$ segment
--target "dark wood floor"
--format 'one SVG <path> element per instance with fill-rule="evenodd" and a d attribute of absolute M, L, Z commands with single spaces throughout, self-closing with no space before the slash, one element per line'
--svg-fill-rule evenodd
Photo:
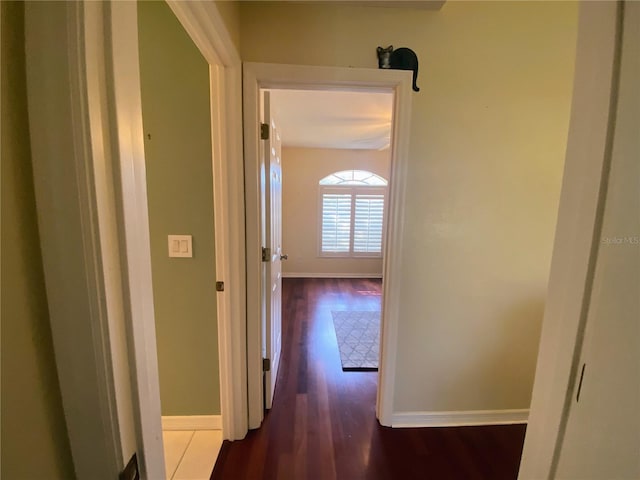
<path fill-rule="evenodd" d="M 342 372 L 331 316 L 331 310 L 372 310 L 379 308 L 381 283 L 377 280 L 319 279 L 285 279 L 283 286 L 283 348 L 273 407 L 267 414 L 261 428 L 250 432 L 244 440 L 224 443 L 211 479 L 351 480 L 364 479 L 432 479 L 436 480 L 461 479 L 516 479 L 525 433 L 525 425 L 404 429 L 393 429 L 380 426 L 375 417 L 377 372 Z"/>

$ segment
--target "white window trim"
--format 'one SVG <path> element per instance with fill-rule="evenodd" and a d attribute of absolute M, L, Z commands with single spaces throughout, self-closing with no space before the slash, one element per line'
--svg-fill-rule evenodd
<path fill-rule="evenodd" d="M 384 187 L 388 186 L 388 181 L 379 175 L 367 170 L 352 169 L 352 170 L 339 171 L 328 175 L 319 181 L 319 185 L 324 186 L 361 186 Z M 357 173 L 363 173 L 368 176 L 361 180 L 349 179 L 342 178 L 342 174 L 351 174 L 352 178 Z M 330 183 L 329 181 L 332 177 L 342 180 L 337 183 Z M 373 183 L 366 181 L 370 179 L 375 179 L 381 183 Z"/>
<path fill-rule="evenodd" d="M 317 242 L 318 258 L 373 258 L 378 259 L 383 257 L 385 238 L 386 221 L 387 217 L 387 186 L 352 185 L 319 185 L 318 190 L 318 219 Z M 322 247 L 323 213 L 323 194 L 345 194 L 347 193 L 351 195 L 350 243 L 349 252 L 323 252 Z M 382 228 L 381 251 L 378 253 L 364 252 L 354 252 L 355 200 L 356 195 L 379 195 L 383 195 L 383 221 Z"/>

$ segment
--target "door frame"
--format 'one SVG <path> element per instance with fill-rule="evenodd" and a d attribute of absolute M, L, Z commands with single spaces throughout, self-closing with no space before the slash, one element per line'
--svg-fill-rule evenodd
<path fill-rule="evenodd" d="M 580 4 L 572 105 L 564 171 L 546 301 L 528 424 L 518 478 L 522 480 L 553 479 L 562 446 L 564 431 L 574 393 L 595 268 L 615 123 L 615 112 L 623 14 L 623 4 L 619 2 L 592 2 L 584 1 Z"/>
<path fill-rule="evenodd" d="M 242 67 L 239 54 L 214 3 L 210 2 L 187 2 L 179 0 L 165 0 L 209 64 L 210 73 L 211 119 L 213 154 L 214 208 L 216 278 L 225 282 L 225 294 L 218 296 L 217 307 L 221 405 L 223 438 L 231 440 L 243 439 L 247 432 L 246 369 L 246 305 L 244 232 L 244 182 L 242 136 Z"/>
<path fill-rule="evenodd" d="M 405 219 L 405 189 L 409 153 L 412 89 L 412 75 L 409 71 L 256 63 L 243 63 L 243 76 L 244 136 L 245 158 L 247 305 L 247 372 L 249 428 L 258 428 L 264 416 L 261 347 L 261 290 L 260 173 L 259 123 L 260 108 L 259 89 L 270 88 L 322 90 L 340 90 L 394 92 L 394 105 L 391 155 L 391 172 L 389 184 L 387 213 L 389 218 L 387 225 L 383 256 L 383 300 L 381 316 L 381 348 L 376 410 L 376 416 L 382 425 L 391 426 L 392 422 L 400 298 L 401 270 L 401 249 Z"/>
<path fill-rule="evenodd" d="M 133 2 L 85 2 L 45 5 L 27 4 L 25 17 L 30 121 L 37 210 L 53 341 L 64 411 L 76 475 L 83 478 L 115 478 L 136 451 L 142 478 L 164 478 L 160 401 L 152 285 L 138 51 L 137 3 Z M 241 439 L 247 432 L 246 397 L 244 239 L 244 212 L 241 113 L 241 66 L 239 56 L 214 2 L 169 2 L 170 7 L 210 64 L 215 215 L 217 279 L 225 281 L 225 292 L 218 296 L 221 402 L 224 438 Z"/>

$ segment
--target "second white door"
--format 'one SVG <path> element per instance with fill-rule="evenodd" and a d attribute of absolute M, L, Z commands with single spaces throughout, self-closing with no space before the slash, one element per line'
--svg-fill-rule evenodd
<path fill-rule="evenodd" d="M 263 208 L 263 303 L 263 338 L 262 343 L 265 368 L 264 390 L 265 408 L 270 409 L 273 402 L 281 349 L 282 333 L 282 288 L 281 261 L 286 258 L 282 251 L 282 188 L 281 143 L 280 134 L 270 101 L 269 92 L 265 91 L 263 95 L 263 124 L 262 131 L 264 168 L 261 176 Z"/>

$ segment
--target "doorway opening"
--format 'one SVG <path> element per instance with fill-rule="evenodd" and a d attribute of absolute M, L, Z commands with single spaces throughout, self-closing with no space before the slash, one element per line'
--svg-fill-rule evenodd
<path fill-rule="evenodd" d="M 318 302 L 309 305 L 308 318 L 310 322 L 319 314 L 317 325 L 309 326 L 308 341 L 316 346 L 321 336 L 325 348 L 319 361 L 330 361 L 337 370 L 345 372 L 364 371 L 377 372 L 379 364 L 380 316 L 382 295 L 383 249 L 385 234 L 387 197 L 391 163 L 391 135 L 393 120 L 393 94 L 382 92 L 270 89 L 268 93 L 272 119 L 277 119 L 278 133 L 281 139 L 282 183 L 282 247 L 286 260 L 282 264 L 282 278 L 299 280 L 284 281 L 283 302 L 287 304 L 294 284 L 313 285 Z M 305 321 L 289 309 L 283 308 L 283 323 Z M 354 379 L 355 375 L 344 375 L 344 381 Z M 323 283 L 304 279 L 326 279 Z M 376 384 L 376 373 L 371 376 Z"/>
<path fill-rule="evenodd" d="M 138 2 L 137 8 L 142 109 L 146 173 L 158 371 L 159 375 L 162 435 L 167 479 L 182 478 L 187 472 L 206 477 L 212 470 L 223 439 L 221 403 L 220 360 L 218 345 L 218 296 L 215 288 L 217 255 L 216 244 L 221 232 L 214 228 L 215 216 L 213 158 L 215 145 L 212 136 L 212 110 L 220 108 L 211 97 L 211 76 L 209 64 L 166 2 Z"/>
<path fill-rule="evenodd" d="M 265 409 L 272 409 L 279 366 L 297 368 L 297 377 L 329 376 L 348 384 L 354 375 L 343 375 L 342 371 L 378 371 L 381 299 L 364 310 L 358 307 L 357 297 L 362 291 L 382 297 L 381 282 L 367 286 L 353 285 L 353 279 L 382 278 L 385 209 L 391 160 L 391 135 L 393 119 L 393 92 L 339 91 L 288 89 L 265 89 L 260 92 L 261 125 L 261 162 L 262 274 L 262 320 L 263 396 Z M 345 279 L 339 284 L 317 283 L 313 298 L 323 298 L 322 302 L 309 301 L 307 307 L 308 317 L 298 317 L 291 309 L 283 310 L 282 304 L 289 302 L 288 281 L 283 286 L 282 277 L 310 279 Z M 299 362 L 280 361 L 282 347 L 300 345 L 303 350 L 317 344 L 317 337 L 325 338 L 324 349 L 298 352 Z M 283 340 L 283 332 L 296 328 L 300 324 L 306 325 L 304 336 Z M 373 390 L 369 403 L 364 396 L 363 403 L 375 404 L 376 374 L 368 376 Z M 339 358 L 338 374 L 333 370 L 330 358 Z M 321 313 L 321 304 L 332 305 L 331 310 Z M 335 294 L 345 294 L 343 300 L 331 301 Z M 310 364 L 325 372 L 315 372 Z M 284 378 L 291 372 L 282 372 Z"/>
<path fill-rule="evenodd" d="M 276 380 L 281 377 L 283 392 L 289 389 L 294 374 L 299 385 L 322 378 L 365 379 L 370 388 L 370 413 L 377 398 L 376 416 L 384 424 L 390 424 L 393 375 L 388 375 L 391 349 L 395 349 L 395 324 L 386 322 L 397 303 L 397 292 L 393 292 L 394 265 L 391 244 L 397 244 L 400 232 L 394 229 L 402 212 L 403 130 L 411 94 L 406 73 L 321 67 L 245 64 L 245 113 L 256 112 L 245 116 L 245 162 L 247 202 L 249 428 L 261 426 L 265 408 L 272 408 Z M 259 263 L 251 262 L 256 240 L 262 253 Z M 297 371 L 278 372 L 278 366 L 286 364 Z M 390 347 L 380 356 L 380 339 Z M 302 302 L 304 314 L 295 307 Z M 261 319 L 253 326 L 251 318 Z"/>

